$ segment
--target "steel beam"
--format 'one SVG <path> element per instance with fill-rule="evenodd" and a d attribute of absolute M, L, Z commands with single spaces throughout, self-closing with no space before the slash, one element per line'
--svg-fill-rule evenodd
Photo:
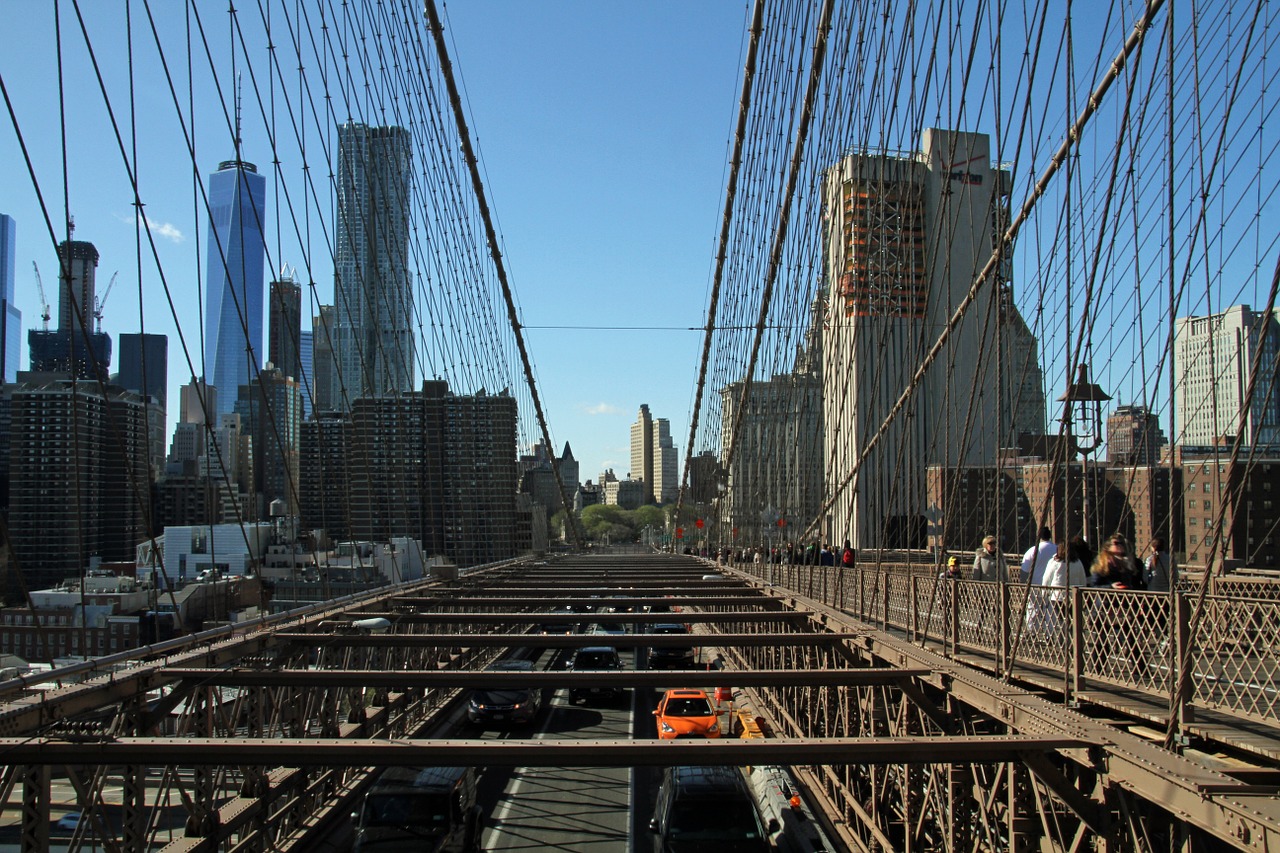
<path fill-rule="evenodd" d="M 802 671 L 782 670 L 641 670 L 614 672 L 537 671 L 533 672 L 477 671 L 409 671 L 315 670 L 293 671 L 175 667 L 164 670 L 166 676 L 210 686 L 227 687 L 403 687 L 498 688 L 509 687 L 542 688 L 585 686 L 666 687 L 676 682 L 683 687 L 731 686 L 736 687 L 807 686 L 860 687 L 902 683 L 928 674 L 928 670 L 907 670 L 888 667 Z"/>
<path fill-rule="evenodd" d="M 597 634 L 549 635 L 516 634 L 379 634 L 343 633 L 304 633 L 282 632 L 276 635 L 278 641 L 313 646 L 337 646 L 391 648 L 454 647 L 510 647 L 575 648 L 605 646 L 630 649 L 646 647 L 676 648 L 713 646 L 815 646 L 832 645 L 859 638 L 861 634 L 817 633 L 692 634 L 686 635 L 642 634 L 612 635 Z"/>
<path fill-rule="evenodd" d="M 1091 744 L 1069 737 L 1002 736 L 772 739 L 590 740 L 526 740 L 404 739 L 400 740 L 251 738 L 121 738 L 99 741 L 64 741 L 52 738 L 0 738 L 0 750 L 9 762 L 35 766 L 65 764 L 88 766 L 136 763 L 185 766 L 266 765 L 276 767 L 333 766 L 444 766 L 615 767 L 693 765 L 820 764 L 929 764 L 962 762 L 985 763 L 1022 759 L 1027 753 L 1086 748 Z"/>
<path fill-rule="evenodd" d="M 421 612 L 429 613 L 442 606 L 480 610 L 491 608 L 544 607 L 548 610 L 567 607 L 607 607 L 621 605 L 625 600 L 625 606 L 735 607 L 769 605 L 782 610 L 790 610 L 782 599 L 766 595 L 692 595 L 687 593 L 658 596 L 634 596 L 613 600 L 589 595 L 580 590 L 547 588 L 538 590 L 523 590 L 518 594 L 502 594 L 508 590 L 494 589 L 494 595 L 446 597 L 426 597 L 416 594 L 401 597 L 389 596 L 384 601 L 394 601 L 397 606 L 422 608 Z M 360 606 L 371 606 L 362 602 Z"/>
<path fill-rule="evenodd" d="M 508 624 L 574 624 L 604 621 L 626 624 L 705 623 L 766 623 L 815 619 L 819 614 L 804 610 L 742 611 L 683 611 L 676 613 L 575 613 L 561 610 L 556 612 L 536 611 L 521 612 L 429 613 L 404 613 L 393 611 L 352 611 L 350 621 L 373 618 L 385 618 L 398 625 L 437 624 L 473 624 L 477 623 Z"/>

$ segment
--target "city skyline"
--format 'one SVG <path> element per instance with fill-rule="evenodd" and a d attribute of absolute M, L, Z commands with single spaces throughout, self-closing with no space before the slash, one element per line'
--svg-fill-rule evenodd
<path fill-rule="evenodd" d="M 573 6 L 562 16 L 521 9 L 517 3 L 451 9 L 446 23 L 466 85 L 466 96 L 533 360 L 543 390 L 553 443 L 572 442 L 586 471 L 627 465 L 626 424 L 636 399 L 645 399 L 670 416 L 673 443 L 696 454 L 706 448 L 703 438 L 688 447 L 689 389 L 683 379 L 696 360 L 705 303 L 698 285 L 709 278 L 747 21 L 745 4 L 685 10 Z M 231 68 L 235 61 L 225 35 L 210 31 L 210 67 L 196 69 L 193 159 L 166 91 L 141 91 L 138 178 L 145 214 L 140 253 L 135 243 L 133 197 L 114 149 L 69 139 L 68 213 L 79 218 L 81 235 L 103 250 L 103 279 L 119 268 L 122 277 L 103 320 L 105 332 L 162 331 L 172 339 L 170 393 L 199 370 L 198 299 L 208 252 L 200 182 L 241 135 L 241 148 L 265 163 L 273 144 L 253 87 L 245 88 L 242 127 L 236 127 Z M 332 221 L 305 223 L 297 196 L 268 200 L 269 268 L 298 264 L 305 317 L 330 301 Z M 56 101 L 55 72 L 34 77 L 27 69 L 51 70 L 52 19 L 45 5 L 32 3 L 33 14 L 16 16 L 12 58 L 3 68 L 6 78 L 30 84 L 14 88 L 15 115 L 28 134 Z M 28 330 L 39 321 L 28 277 L 32 259 L 52 277 L 52 242 L 65 236 L 50 230 L 28 187 L 16 181 L 14 202 L 0 197 L 0 208 L 18 221 L 17 298 Z M 1036 304 L 1035 290 L 1053 291 L 1025 277 L 1017 295 L 1032 335 L 1041 336 L 1048 400 L 1065 387 L 1062 340 L 1048 340 L 1055 304 Z M 1167 432 L 1173 432 L 1161 399 L 1142 400 L 1140 353 L 1129 343 L 1115 349 L 1115 370 L 1094 372 L 1117 401 L 1149 404 Z M 64 64 L 69 81 L 89 98 L 79 120 L 105 127 L 106 120 L 84 43 L 68 37 Z M 1200 302 L 1261 304 L 1254 279 L 1243 275 L 1205 295 L 1190 291 L 1183 315 L 1202 313 Z M 332 169 L 339 126 L 352 117 L 335 112 L 307 129 L 306 138 Z M 37 180 L 49 190 L 61 185 L 57 145 L 30 145 Z M 100 42 L 124 43 L 120 16 L 87 10 L 89 29 Z M 865 145 L 908 149 L 924 121 L 912 127 L 874 129 Z M 124 58 L 103 63 L 104 84 L 118 105 L 128 97 Z M 1036 171 L 1035 156 L 994 146 L 991 158 L 1017 163 L 1022 181 Z M 160 38 L 182 42 L 182 20 L 159 18 Z M 610 48 L 594 44 L 589 34 L 605 30 L 626 34 Z M 480 24 L 497 7 L 513 25 L 495 31 Z M 526 447 L 540 439 L 522 409 L 520 441 Z M 973 114 L 960 130 L 991 130 L 992 117 Z M 1140 299 L 1127 307 L 1116 297 L 1127 323 L 1140 323 Z M 1078 37 L 1100 37 L 1101 22 L 1080 21 Z M 627 217 L 600 215 L 620 198 L 628 199 Z M 453 377 L 461 390 L 475 391 L 489 382 Z M 6 135 L 4 152 L 22 161 L 13 139 Z M 157 58 L 139 55 L 140 67 L 158 70 Z M 59 202 L 47 206 L 51 222 L 62 220 Z M 189 354 L 178 344 L 177 325 L 187 333 Z M 173 297 L 181 323 L 165 316 Z M 629 109 L 617 107 L 617 92 L 628 93 Z M 281 151 L 287 164 L 297 166 L 298 153 Z M 289 232 L 313 233 L 311 246 Z M 644 352 L 645 358 L 619 358 L 623 352 Z M 141 283 L 134 258 L 142 255 Z M 348 100 L 352 114 L 365 108 Z"/>

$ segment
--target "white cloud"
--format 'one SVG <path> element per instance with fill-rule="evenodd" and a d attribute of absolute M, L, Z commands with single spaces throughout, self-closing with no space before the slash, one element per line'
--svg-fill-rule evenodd
<path fill-rule="evenodd" d="M 177 227 L 170 223 L 156 223 L 144 216 L 144 220 L 150 230 L 158 235 L 175 243 L 180 243 L 184 241 L 185 237 Z"/>
<path fill-rule="evenodd" d="M 604 402 L 600 402 L 592 405 L 582 404 L 580 408 L 588 415 L 614 415 L 619 414 L 623 411 L 615 406 Z"/>
<path fill-rule="evenodd" d="M 186 237 L 174 224 L 166 222 L 162 223 L 151 219 L 144 214 L 143 220 L 147 228 L 153 233 L 176 244 L 184 242 Z M 135 220 L 132 216 L 116 214 L 117 219 L 128 224 Z"/>

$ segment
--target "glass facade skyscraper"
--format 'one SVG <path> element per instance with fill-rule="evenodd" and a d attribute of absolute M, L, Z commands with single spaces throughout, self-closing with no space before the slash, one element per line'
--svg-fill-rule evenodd
<path fill-rule="evenodd" d="M 21 349 L 21 313 L 14 304 L 15 290 L 16 229 L 14 220 L 6 214 L 0 214 L 0 382 L 12 383 L 16 381 Z"/>
<path fill-rule="evenodd" d="M 350 121 L 340 127 L 337 172 L 337 237 L 335 247 L 335 323 L 332 329 L 336 369 L 332 397 L 333 404 L 346 409 L 354 399 L 414 390 L 414 341 L 411 333 L 413 304 L 409 266 L 408 238 L 413 156 L 408 131 L 400 127 L 371 127 Z"/>
<path fill-rule="evenodd" d="M 207 265 L 207 308 L 205 318 L 205 369 L 208 383 L 218 388 L 218 414 L 231 412 L 240 386 L 248 384 L 261 365 L 263 341 L 264 239 L 266 181 L 253 164 L 237 159 L 223 162 L 209 179 L 208 190 L 210 217 Z"/>

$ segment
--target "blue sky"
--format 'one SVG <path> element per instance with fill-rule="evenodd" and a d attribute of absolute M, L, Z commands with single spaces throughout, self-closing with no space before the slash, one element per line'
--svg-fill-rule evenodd
<path fill-rule="evenodd" d="M 669 421 L 683 457 L 701 334 L 686 329 L 702 326 L 723 195 L 729 136 L 736 113 L 747 6 L 742 2 L 637 4 L 480 2 L 449 4 L 443 13 L 500 235 L 555 443 L 571 442 L 585 480 L 612 466 L 622 476 L 629 468 L 629 426 L 642 402 Z M 197 229 L 190 160 L 141 3 L 133 3 L 140 187 L 169 295 L 144 240 L 139 286 L 131 192 L 72 5 L 62 4 L 68 112 L 68 192 L 77 238 L 92 241 L 100 251 L 99 294 L 116 270 L 120 277 L 104 309 L 103 330 L 113 334 L 145 328 L 170 335 L 170 399 L 189 375 L 166 300 L 170 299 L 198 364 L 199 315 L 196 280 L 205 262 L 205 218 Z M 52 3 L 24 1 L 8 4 L 0 68 L 60 240 L 63 186 Z M 38 262 L 49 298 L 56 302 L 57 266 L 51 239 L 7 114 L 0 130 L 0 154 L 9 170 L 0 192 L 0 210 L 17 220 L 17 300 L 25 328 L 40 327 L 31 261 Z M 129 88 L 123 4 L 81 4 L 117 119 L 128 129 Z M 197 160 L 205 176 L 231 155 L 227 117 L 217 91 L 199 74 L 203 48 L 194 56 Z M 151 4 L 185 108 L 185 38 L 184 16 L 180 4 Z M 246 94 L 244 154 L 268 174 L 268 219 L 277 205 L 262 119 Z M 200 6 L 212 55 L 229 57 L 226 10 Z M 316 294 L 326 302 L 332 295 L 331 263 L 315 258 Z M 303 266 L 287 236 L 270 254 L 273 261 Z"/>
<path fill-rule="evenodd" d="M 504 253 L 557 450 L 570 441 L 585 480 L 612 466 L 620 476 L 629 468 L 629 426 L 642 402 L 668 420 L 684 457 L 701 334 L 718 233 L 743 57 L 748 3 L 473 2 L 445 6 L 446 24 Z M 1099 271 L 1091 350 L 1096 379 L 1121 403 L 1149 400 L 1167 423 L 1167 241 L 1172 221 L 1182 316 L 1241 302 L 1263 305 L 1278 240 L 1270 223 L 1280 181 L 1272 163 L 1278 125 L 1267 122 L 1276 73 L 1265 26 L 1250 47 L 1251 8 L 1204 5 L 1197 39 L 1190 38 L 1190 15 L 1179 17 L 1172 209 L 1169 203 L 1162 20 L 1133 75 L 1138 104 L 1131 128 L 1118 135 L 1124 85 L 1114 86 L 1072 158 L 1018 237 L 1013 277 L 1021 311 L 1039 336 L 1050 402 L 1066 387 L 1066 331 L 1078 325 L 1086 276 Z M 196 3 L 210 47 L 192 44 L 193 88 L 187 95 L 186 4 L 150 2 L 181 106 L 175 110 L 141 0 L 132 0 L 139 183 L 159 264 L 144 241 L 139 274 L 130 186 L 71 2 L 62 1 L 68 114 L 66 192 L 82 238 L 101 250 L 100 289 L 119 271 L 104 317 L 105 332 L 148 330 L 170 335 L 170 395 L 191 376 L 178 337 L 180 329 L 198 365 L 200 298 L 207 239 L 180 117 L 194 101 L 196 170 L 205 178 L 232 154 L 229 22 L 225 2 Z M 1005 137 L 1001 158 L 1017 161 L 1011 204 L 1016 211 L 1133 24 L 1135 0 L 1117 0 L 1101 14 L 1050 3 L 1034 86 L 1021 63 L 1035 25 L 1023 9 L 1002 17 L 989 4 L 929 6 L 917 21 L 916 51 L 898 58 L 896 91 L 879 78 L 865 82 L 879 97 L 851 98 L 856 116 L 825 144 L 915 148 L 923 125 L 965 127 Z M 63 179 L 52 4 L 44 0 L 10 0 L 0 44 L 0 68 L 52 219 L 62 239 Z M 258 4 L 243 4 L 240 14 L 254 78 L 246 78 L 244 156 L 268 174 L 268 217 L 280 232 L 268 235 L 268 264 L 310 269 L 316 302 L 332 301 L 332 269 L 321 235 L 323 199 L 311 202 L 306 240 L 293 233 L 284 194 L 271 173 L 270 119 L 257 104 L 268 52 Z M 54 248 L 7 116 L 0 116 L 0 154 L 9 171 L 0 189 L 0 209 L 18 221 L 17 300 L 28 329 L 40 325 L 30 262 L 37 261 L 54 296 L 57 272 Z M 80 3 L 113 107 L 131 149 L 125 16 L 118 2 Z M 342 118 L 319 114 L 303 120 L 311 164 L 326 163 L 322 145 Z M 900 22 L 875 20 L 867 39 L 895 43 Z M 298 170 L 300 155 L 283 144 L 281 171 Z M 1076 57 L 1069 97 L 1063 56 L 1069 43 Z M 956 34 L 948 48 L 928 48 L 934 30 Z M 1118 197 L 1112 205 L 1106 195 L 1118 150 Z M 295 3 L 273 3 L 276 27 Z M 849 74 L 889 74 L 851 63 Z M 289 115 L 277 104 L 278 141 Z M 303 209 L 301 183 L 285 185 Z M 287 33 L 276 32 L 277 48 L 287 54 Z M 753 298 L 739 298 L 738 309 L 752 312 Z M 776 212 L 748 210 L 761 223 Z M 1075 293 L 1069 317 L 1063 294 Z M 530 418 L 522 437 L 537 436 Z M 996 63 L 973 62 L 996 51 Z"/>

